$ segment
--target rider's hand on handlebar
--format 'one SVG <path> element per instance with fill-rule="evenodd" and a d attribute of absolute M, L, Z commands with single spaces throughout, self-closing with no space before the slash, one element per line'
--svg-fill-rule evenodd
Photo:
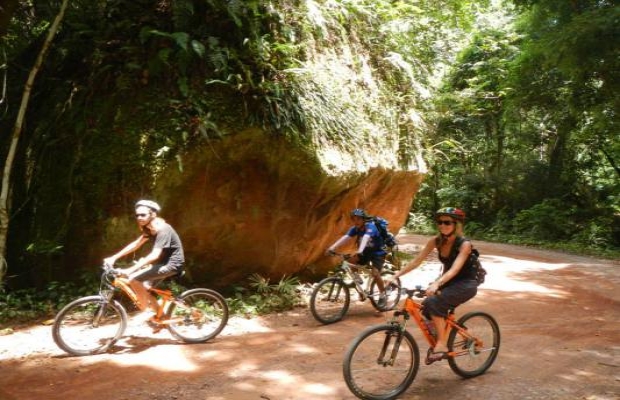
<path fill-rule="evenodd" d="M 432 282 L 428 287 L 426 290 L 426 294 L 427 296 L 431 296 L 438 292 L 439 290 L 439 284 L 436 282 Z"/>

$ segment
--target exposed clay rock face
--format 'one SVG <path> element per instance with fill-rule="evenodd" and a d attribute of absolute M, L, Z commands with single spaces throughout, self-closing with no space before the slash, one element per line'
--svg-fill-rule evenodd
<path fill-rule="evenodd" d="M 362 207 L 389 220 L 391 230 L 396 233 L 404 224 L 414 196 L 420 185 L 422 174 L 416 171 L 399 171 L 376 167 L 361 173 L 352 173 L 333 176 L 327 174 L 316 156 L 286 141 L 254 131 L 242 133 L 204 147 L 185 157 L 183 161 L 183 172 L 170 170 L 160 178 L 158 199 L 164 207 L 163 217 L 173 224 L 182 238 L 185 247 L 189 273 L 195 281 L 210 282 L 215 286 L 223 286 L 244 278 L 254 272 L 276 280 L 285 274 L 323 274 L 333 266 L 334 260 L 323 255 L 326 248 L 341 236 L 350 225 L 348 214 L 354 207 Z"/>

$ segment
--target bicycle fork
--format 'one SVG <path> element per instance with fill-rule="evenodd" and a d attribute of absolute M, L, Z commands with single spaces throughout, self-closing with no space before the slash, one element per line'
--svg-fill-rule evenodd
<path fill-rule="evenodd" d="M 398 329 L 391 329 L 385 333 L 385 337 L 383 345 L 381 350 L 377 359 L 377 364 L 384 366 L 393 366 L 397 355 L 399 350 L 403 335 Z M 390 352 L 389 357 L 386 361 L 385 356 L 393 343 L 393 346 Z"/>
<path fill-rule="evenodd" d="M 92 322 L 92 326 L 96 328 L 98 327 L 104 315 L 109 303 L 111 302 L 114 295 L 114 291 L 110 290 L 109 291 L 100 293 L 102 298 L 102 300 L 94 314 Z"/>

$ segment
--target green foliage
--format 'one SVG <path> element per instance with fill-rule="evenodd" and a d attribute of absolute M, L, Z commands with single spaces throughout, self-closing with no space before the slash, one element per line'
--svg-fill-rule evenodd
<path fill-rule="evenodd" d="M 436 230 L 435 226 L 434 219 L 431 214 L 428 215 L 424 213 L 414 212 L 410 212 L 407 220 L 406 227 L 407 230 L 413 232 L 426 235 L 431 235 L 436 234 Z"/>
<path fill-rule="evenodd" d="M 52 316 L 63 307 L 70 302 L 80 297 L 97 293 L 99 289 L 99 282 L 90 274 L 84 273 L 77 282 L 63 282 L 53 281 L 48 284 L 45 289 L 41 291 L 33 288 L 14 290 L 5 289 L 0 289 L 0 324 L 14 324 Z"/>
<path fill-rule="evenodd" d="M 482 237 L 526 243 L 533 243 L 603 251 L 620 247 L 620 236 L 616 230 L 620 189 L 620 145 L 617 139 L 618 117 L 618 49 L 613 38 L 620 37 L 618 21 L 620 9 L 609 2 L 580 1 L 568 2 L 538 0 L 514 2 L 520 5 L 517 24 L 507 24 L 498 29 L 480 29 L 457 59 L 446 78 L 440 95 L 435 100 L 436 131 L 427 144 L 432 173 L 422 187 L 415 204 L 416 212 L 430 213 L 442 205 L 462 206 L 468 213 L 467 231 Z"/>
<path fill-rule="evenodd" d="M 273 284 L 267 279 L 257 274 L 253 274 L 249 279 L 249 289 L 241 286 L 234 287 L 234 298 L 227 299 L 232 313 L 247 316 L 264 314 L 288 310 L 303 304 L 298 278 L 283 276 L 277 283 Z"/>
<path fill-rule="evenodd" d="M 570 238 L 576 227 L 572 220 L 575 210 L 557 200 L 549 199 L 528 209 L 520 211 L 516 216 L 512 225 L 514 231 L 528 238 L 544 238 L 548 240 L 564 240 Z"/>

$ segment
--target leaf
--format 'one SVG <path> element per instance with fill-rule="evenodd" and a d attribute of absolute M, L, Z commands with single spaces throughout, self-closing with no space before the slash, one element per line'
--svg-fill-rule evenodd
<path fill-rule="evenodd" d="M 139 37 L 141 42 L 144 43 L 148 40 L 149 36 L 157 36 L 169 38 L 173 38 L 173 36 L 168 33 L 164 32 L 154 29 L 146 27 L 140 31 Z"/>
<path fill-rule="evenodd" d="M 186 51 L 188 51 L 189 35 L 185 32 L 175 32 L 171 34 L 171 36 L 175 41 L 177 45 L 178 45 Z"/>
<path fill-rule="evenodd" d="M 204 58 L 206 53 L 206 49 L 204 45 L 200 42 L 196 40 L 192 40 L 191 42 L 191 46 L 194 51 L 200 58 Z"/>

